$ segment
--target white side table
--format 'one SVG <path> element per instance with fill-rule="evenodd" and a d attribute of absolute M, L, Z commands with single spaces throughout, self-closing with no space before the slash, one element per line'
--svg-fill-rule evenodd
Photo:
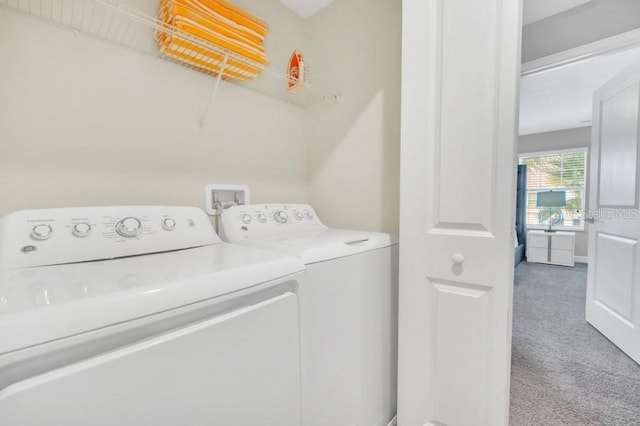
<path fill-rule="evenodd" d="M 527 239 L 526 256 L 528 262 L 551 264 L 566 266 L 574 266 L 575 237 L 575 233 L 558 231 L 556 232 L 548 232 L 540 230 L 530 230 L 527 234 Z"/>

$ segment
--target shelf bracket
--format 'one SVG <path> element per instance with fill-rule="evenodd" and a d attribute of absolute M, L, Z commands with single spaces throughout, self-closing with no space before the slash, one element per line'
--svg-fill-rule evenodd
<path fill-rule="evenodd" d="M 220 70 L 216 78 L 216 80 L 212 89 L 205 109 L 200 123 L 201 129 L 204 129 L 210 109 L 217 94 L 222 77 L 227 64 L 228 58 L 228 54 L 225 54 L 221 65 Z"/>

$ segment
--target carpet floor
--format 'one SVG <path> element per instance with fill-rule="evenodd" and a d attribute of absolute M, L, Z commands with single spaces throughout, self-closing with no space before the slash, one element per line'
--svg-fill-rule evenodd
<path fill-rule="evenodd" d="M 514 426 L 539 425 L 585 426 L 590 425 L 618 425 L 623 426 L 640 425 L 640 367 L 585 321 L 585 308 L 587 269 L 585 264 L 576 264 L 575 268 L 521 262 L 515 269 L 510 424 Z"/>

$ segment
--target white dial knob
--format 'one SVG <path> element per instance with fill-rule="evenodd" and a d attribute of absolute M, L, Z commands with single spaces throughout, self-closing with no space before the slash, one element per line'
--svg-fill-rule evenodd
<path fill-rule="evenodd" d="M 248 224 L 250 224 L 252 220 L 252 217 L 248 214 L 244 214 L 241 219 L 243 223 Z"/>
<path fill-rule="evenodd" d="M 313 219 L 314 216 L 312 212 L 310 211 L 306 211 L 306 217 L 309 219 Z"/>
<path fill-rule="evenodd" d="M 117 222 L 115 229 L 118 234 L 124 237 L 131 238 L 135 237 L 141 234 L 142 230 L 142 225 L 139 219 L 132 217 L 127 217 Z"/>
<path fill-rule="evenodd" d="M 78 223 L 73 226 L 72 231 L 73 235 L 81 238 L 86 237 L 90 234 L 92 229 L 90 224 L 85 222 L 81 223 Z"/>
<path fill-rule="evenodd" d="M 174 219 L 170 218 L 166 218 L 162 220 L 162 228 L 167 231 L 172 231 L 174 230 L 176 225 L 176 221 Z"/>
<path fill-rule="evenodd" d="M 260 223 L 265 223 L 267 220 L 267 216 L 265 214 L 261 213 L 259 214 L 258 214 L 257 218 Z"/>
<path fill-rule="evenodd" d="M 303 214 L 300 212 L 296 212 L 295 215 L 296 219 L 300 221 L 301 220 L 304 218 Z"/>
<path fill-rule="evenodd" d="M 44 240 L 48 239 L 52 236 L 53 230 L 51 226 L 45 224 L 41 224 L 33 227 L 31 234 L 31 237 L 37 240 Z"/>
<path fill-rule="evenodd" d="M 288 215 L 287 212 L 283 211 L 277 211 L 274 215 L 275 220 L 279 223 L 286 223 L 288 219 Z"/>

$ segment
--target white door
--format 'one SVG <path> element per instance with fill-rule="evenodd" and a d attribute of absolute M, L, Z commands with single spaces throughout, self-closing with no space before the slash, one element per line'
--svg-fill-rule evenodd
<path fill-rule="evenodd" d="M 403 7 L 401 215 L 400 219 L 399 426 L 442 424 L 453 426 L 507 425 L 508 416 L 511 340 L 511 316 L 514 256 L 517 115 L 520 60 L 521 1 L 479 0 L 404 0 Z"/>
<path fill-rule="evenodd" d="M 592 223 L 589 227 L 589 266 L 587 290 L 586 319 L 590 323 L 634 360 L 640 364 L 640 222 L 639 205 L 640 169 L 639 164 L 640 62 L 614 78 L 594 93 L 590 172 L 589 209 L 588 213 Z"/>

